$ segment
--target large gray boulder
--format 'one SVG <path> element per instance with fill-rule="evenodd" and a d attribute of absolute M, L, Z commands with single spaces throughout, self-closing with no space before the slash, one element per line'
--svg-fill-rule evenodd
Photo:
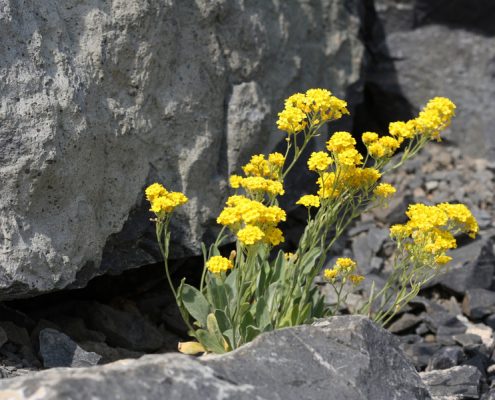
<path fill-rule="evenodd" d="M 361 4 L 323 0 L 266 1 L 184 0 L 169 1 L 125 0 L 112 1 L 0 0 L 0 279 L 0 301 L 64 288 L 81 286 L 96 275 L 128 269 L 160 260 L 143 192 L 146 185 L 158 180 L 171 189 L 185 191 L 191 200 L 174 221 L 174 257 L 197 253 L 201 239 L 210 240 L 216 229 L 214 221 L 226 196 L 226 177 L 248 159 L 251 152 L 272 149 L 283 137 L 275 128 L 276 115 L 288 94 L 315 86 L 329 88 L 342 98 L 359 79 L 363 49 L 358 37 Z"/>
<path fill-rule="evenodd" d="M 73 400 L 118 398 L 123 399 L 181 399 L 220 399 L 299 400 L 304 399 L 361 400 L 378 399 L 397 400 L 432 399 L 417 372 L 399 349 L 393 336 L 363 317 L 345 316 L 322 321 L 312 326 L 302 326 L 275 331 L 261 336 L 253 342 L 227 355 L 196 358 L 174 354 L 146 356 L 138 360 L 125 360 L 99 367 L 78 369 L 54 369 L 28 376 L 0 381 L 0 393 L 5 395 L 1 398 L 18 400 L 40 398 L 45 400 L 65 398 Z"/>
<path fill-rule="evenodd" d="M 495 16 L 495 3 L 490 0 L 462 0 L 450 1 L 447 6 L 445 0 L 375 0 L 376 13 L 371 20 L 368 41 L 374 55 L 366 72 L 367 102 L 373 104 L 379 101 L 379 106 L 367 112 L 375 111 L 375 119 L 382 119 L 382 130 L 391 119 L 412 117 L 430 98 L 437 96 L 449 97 L 457 106 L 457 115 L 450 129 L 442 137 L 457 144 L 467 155 L 492 159 L 495 155 L 495 116 L 490 110 L 495 99 L 495 27 L 493 23 Z M 382 106 L 383 101 L 390 106 Z"/>

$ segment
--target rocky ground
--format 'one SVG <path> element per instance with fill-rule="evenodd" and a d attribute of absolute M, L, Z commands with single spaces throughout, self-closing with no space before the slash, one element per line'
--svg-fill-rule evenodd
<path fill-rule="evenodd" d="M 493 209 L 495 186 L 495 165 L 484 160 L 465 157 L 460 149 L 444 144 L 434 144 L 388 179 L 399 190 L 387 209 L 378 209 L 361 217 L 335 249 L 338 254 L 354 257 L 368 281 L 374 280 L 379 284 L 384 278 L 393 247 L 388 237 L 388 224 L 403 222 L 407 205 L 414 202 L 437 203 L 445 201 L 466 203 L 480 222 L 480 236 L 474 241 L 461 238 L 448 272 L 429 285 L 387 328 L 400 338 L 402 348 L 436 398 L 495 399 L 495 364 L 493 331 L 495 327 L 495 287 L 492 282 L 495 266 L 494 252 L 495 214 Z M 185 338 L 186 333 L 163 278 L 161 265 L 155 265 L 119 276 L 98 278 L 85 289 L 2 304 L 0 311 L 0 377 L 21 376 L 40 369 L 56 367 L 81 367 L 107 363 L 125 358 L 137 358 L 145 354 L 175 351 L 178 340 Z M 177 278 L 186 273 L 193 282 L 201 266 L 200 259 L 178 261 L 175 266 Z M 350 307 L 360 301 L 360 295 L 350 296 Z"/>

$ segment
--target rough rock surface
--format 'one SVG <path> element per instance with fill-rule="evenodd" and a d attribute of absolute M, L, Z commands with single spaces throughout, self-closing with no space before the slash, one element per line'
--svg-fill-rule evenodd
<path fill-rule="evenodd" d="M 54 369 L 29 376 L 0 381 L 0 390 L 18 400 L 31 398 L 36 394 L 47 400 L 60 398 L 83 399 L 105 399 L 111 392 L 113 397 L 123 399 L 220 399 L 328 399 L 331 392 L 333 398 L 341 400 L 378 399 L 431 399 L 418 374 L 399 349 L 393 337 L 363 317 L 352 317 L 346 316 L 319 321 L 315 326 L 302 326 L 281 330 L 263 335 L 253 342 L 230 354 L 219 356 L 209 356 L 198 359 L 174 354 L 146 356 L 136 361 L 126 360 L 104 366 L 85 369 Z"/>
<path fill-rule="evenodd" d="M 423 380 L 428 387 L 432 395 L 434 400 L 450 400 L 479 399 L 479 387 L 481 375 L 477 368 L 473 366 L 458 366 L 445 370 L 440 370 L 429 372 L 425 372 L 420 374 Z"/>
<path fill-rule="evenodd" d="M 0 0 L 0 60 L 0 300 L 84 284 L 97 275 L 156 262 L 159 258 L 143 193 L 145 186 L 157 179 L 172 189 L 185 191 L 191 200 L 175 220 L 176 256 L 198 252 L 200 240 L 211 238 L 214 220 L 222 204 L 226 176 L 247 159 L 251 151 L 274 146 L 281 139 L 273 123 L 286 95 L 316 85 L 330 88 L 341 97 L 359 78 L 363 48 L 358 38 L 360 5 L 327 0 L 259 1 L 252 2 L 215 0 L 159 1 L 131 0 L 107 1 L 22 1 Z"/>
<path fill-rule="evenodd" d="M 446 138 L 455 142 L 469 155 L 492 158 L 495 154 L 495 115 L 489 111 L 495 98 L 495 31 L 493 20 L 495 13 L 495 4 L 490 0 L 454 0 L 450 1 L 438 0 L 374 0 L 377 13 L 369 46 L 372 50 L 374 58 L 367 72 L 366 83 L 369 103 L 376 103 L 382 116 L 396 118 L 399 114 L 406 119 L 408 113 L 413 114 L 433 96 L 445 96 L 450 98 L 458 105 L 457 116 Z M 384 99 L 395 99 L 394 105 L 382 106 Z"/>

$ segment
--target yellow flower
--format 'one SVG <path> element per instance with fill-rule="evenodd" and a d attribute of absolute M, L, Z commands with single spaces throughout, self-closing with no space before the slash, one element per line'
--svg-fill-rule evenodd
<path fill-rule="evenodd" d="M 237 232 L 237 237 L 239 241 L 246 245 L 253 245 L 259 242 L 263 239 L 265 235 L 263 231 L 259 227 L 251 225 L 246 225 L 246 227 L 242 229 Z"/>
<path fill-rule="evenodd" d="M 319 152 L 313 152 L 310 157 L 307 163 L 308 165 L 309 170 L 314 171 L 325 171 L 333 162 L 332 158 L 325 152 L 321 151 Z"/>
<path fill-rule="evenodd" d="M 327 281 L 332 282 L 334 282 L 337 277 L 339 273 L 339 271 L 335 269 L 325 269 L 324 272 L 324 277 Z"/>
<path fill-rule="evenodd" d="M 411 120 L 406 122 L 399 121 L 390 123 L 389 126 L 389 131 L 390 135 L 397 139 L 400 143 L 405 139 L 409 139 L 413 138 L 416 134 L 416 124 L 415 120 Z"/>
<path fill-rule="evenodd" d="M 280 153 L 277 152 L 269 154 L 268 160 L 270 164 L 277 167 L 281 167 L 284 165 L 285 159 L 285 157 Z"/>
<path fill-rule="evenodd" d="M 381 183 L 375 188 L 373 193 L 377 196 L 383 198 L 387 198 L 393 195 L 396 191 L 396 189 L 391 185 L 387 183 Z"/>
<path fill-rule="evenodd" d="M 279 244 L 284 242 L 284 239 L 282 231 L 278 228 L 272 227 L 268 227 L 264 233 L 265 235 L 264 239 L 267 243 L 273 245 L 271 246 L 275 246 Z"/>
<path fill-rule="evenodd" d="M 345 150 L 353 148 L 356 144 L 356 141 L 349 132 L 341 131 L 339 132 L 335 132 L 332 136 L 327 142 L 327 149 L 332 152 L 339 153 Z"/>
<path fill-rule="evenodd" d="M 251 176 L 251 177 L 244 178 L 240 181 L 240 185 L 247 191 L 252 192 L 266 192 L 273 195 L 283 195 L 285 192 L 282 183 L 278 181 L 266 179 L 262 177 Z"/>
<path fill-rule="evenodd" d="M 356 267 L 356 262 L 349 258 L 338 258 L 335 264 L 334 269 L 340 272 L 352 272 Z"/>
<path fill-rule="evenodd" d="M 452 260 L 452 257 L 445 255 L 440 255 L 436 257 L 435 258 L 435 262 L 440 265 L 444 265 L 448 263 Z"/>
<path fill-rule="evenodd" d="M 383 147 L 384 151 L 384 157 L 392 157 L 395 152 L 400 146 L 400 144 L 397 139 L 394 138 L 390 136 L 386 136 L 379 138 L 378 143 L 379 144 Z"/>
<path fill-rule="evenodd" d="M 154 213 L 159 217 L 163 217 L 164 215 L 173 212 L 175 208 L 184 204 L 189 200 L 183 193 L 177 192 L 168 192 L 161 184 L 155 183 L 146 188 L 146 198 L 150 201 L 151 205 L 150 211 Z"/>
<path fill-rule="evenodd" d="M 302 131 L 306 128 L 307 124 L 307 120 L 306 115 L 302 110 L 296 107 L 291 106 L 287 106 L 283 111 L 278 114 L 279 118 L 277 121 L 277 125 L 279 129 L 286 132 L 290 134 L 295 134 Z"/>
<path fill-rule="evenodd" d="M 397 224 L 390 227 L 390 236 L 394 238 L 400 239 L 405 238 L 410 236 L 412 232 L 410 228 L 407 225 Z"/>
<path fill-rule="evenodd" d="M 447 98 L 441 97 L 435 97 L 429 101 L 422 111 L 419 114 L 415 121 L 418 127 L 418 129 L 422 134 L 434 139 L 439 140 L 439 132 L 449 126 L 452 118 L 455 114 L 455 104 Z"/>
<path fill-rule="evenodd" d="M 349 149 L 342 150 L 341 152 L 337 154 L 337 159 L 339 164 L 350 167 L 356 166 L 362 164 L 363 157 L 357 150 L 353 148 L 349 148 Z"/>
<path fill-rule="evenodd" d="M 250 160 L 251 161 L 242 167 L 242 168 L 246 176 L 267 177 L 272 177 L 270 167 L 268 162 L 263 154 L 253 155 Z"/>
<path fill-rule="evenodd" d="M 316 207 L 316 208 L 320 207 L 320 199 L 318 196 L 312 195 L 304 195 L 295 203 L 309 208 L 312 207 Z"/>
<path fill-rule="evenodd" d="M 231 188 L 238 189 L 241 185 L 242 181 L 244 178 L 238 175 L 231 175 L 229 180 Z"/>
<path fill-rule="evenodd" d="M 370 144 L 367 148 L 369 153 L 372 158 L 378 159 L 384 157 L 386 149 L 378 142 L 375 142 Z"/>
<path fill-rule="evenodd" d="M 362 135 L 362 140 L 365 145 L 368 145 L 378 140 L 379 136 L 377 133 L 373 132 L 364 132 Z"/>
<path fill-rule="evenodd" d="M 305 94 L 299 93 L 297 93 L 290 96 L 290 97 L 286 99 L 284 104 L 286 108 L 289 107 L 293 107 L 298 108 L 306 114 L 308 114 L 311 110 L 310 106 L 308 104 L 308 100 Z"/>
<path fill-rule="evenodd" d="M 163 196 L 165 196 L 168 192 L 161 184 L 157 183 L 153 183 L 153 184 L 147 187 L 145 191 L 146 197 L 149 202 L 153 202 L 156 198 Z"/>
<path fill-rule="evenodd" d="M 361 275 L 351 274 L 350 276 L 349 274 L 349 279 L 353 285 L 357 286 L 358 285 L 365 279 L 365 277 Z"/>
<path fill-rule="evenodd" d="M 233 265 L 231 261 L 227 258 L 220 256 L 213 256 L 207 261 L 206 265 L 209 271 L 215 274 L 217 274 L 228 271 L 229 269 L 233 269 Z"/>
<path fill-rule="evenodd" d="M 317 193 L 322 199 L 333 198 L 337 197 L 340 192 L 336 187 L 335 182 L 336 177 L 334 172 L 324 172 L 321 177 L 318 178 L 317 183 L 320 188 Z"/>
<path fill-rule="evenodd" d="M 479 230 L 478 224 L 475 218 L 467 207 L 463 204 L 459 204 L 441 203 L 437 207 L 448 214 L 449 219 L 463 231 L 473 238 L 475 237 Z"/>

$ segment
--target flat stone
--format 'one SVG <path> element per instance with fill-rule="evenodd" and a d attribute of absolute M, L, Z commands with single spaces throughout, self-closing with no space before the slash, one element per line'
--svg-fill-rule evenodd
<path fill-rule="evenodd" d="M 403 314 L 389 326 L 387 328 L 390 332 L 394 333 L 398 333 L 409 330 L 413 328 L 422 322 L 422 318 L 413 314 L 406 313 Z"/>
<path fill-rule="evenodd" d="M 479 399 L 479 389 L 481 374 L 478 369 L 472 366 L 457 366 L 447 369 L 425 372 L 421 372 L 420 375 L 430 392 L 434 400 L 441 400 L 454 399 L 458 400 L 465 399 Z"/>
<path fill-rule="evenodd" d="M 93 352 L 88 352 L 83 349 L 67 335 L 50 328 L 46 328 L 41 331 L 39 335 L 40 345 L 40 354 L 43 360 L 43 364 L 46 368 L 65 367 L 87 367 L 97 365 L 102 356 Z"/>
<path fill-rule="evenodd" d="M 437 370 L 442 369 L 446 369 L 457 366 L 462 362 L 465 357 L 463 350 L 457 346 L 446 346 L 448 347 L 443 347 L 433 354 L 427 365 L 426 370 L 427 371 Z"/>
<path fill-rule="evenodd" d="M 464 347 L 483 344 L 480 336 L 473 334 L 460 334 L 458 335 L 454 335 L 453 338 L 457 343 L 463 347 Z"/>
<path fill-rule="evenodd" d="M 16 400 L 26 400 L 34 393 L 43 393 L 43 400 L 68 398 L 72 400 L 87 399 L 107 399 L 109 393 L 115 398 L 126 400 L 142 398 L 147 400 L 164 399 L 179 400 L 220 399 L 245 400 L 250 399 L 325 400 L 329 398 L 356 400 L 383 399 L 408 400 L 427 400 L 431 398 L 417 373 L 400 350 L 394 337 L 365 318 L 356 316 L 343 316 L 320 321 L 312 326 L 300 326 L 267 333 L 235 351 L 224 355 L 195 358 L 178 354 L 149 355 L 136 360 L 126 360 L 87 369 L 54 369 L 23 377 L 0 381 L 0 391 L 8 391 L 16 396 Z"/>
<path fill-rule="evenodd" d="M 462 306 L 465 315 L 475 320 L 480 320 L 486 316 L 495 313 L 495 292 L 485 289 L 477 288 L 479 289 L 469 289 L 465 294 Z"/>

